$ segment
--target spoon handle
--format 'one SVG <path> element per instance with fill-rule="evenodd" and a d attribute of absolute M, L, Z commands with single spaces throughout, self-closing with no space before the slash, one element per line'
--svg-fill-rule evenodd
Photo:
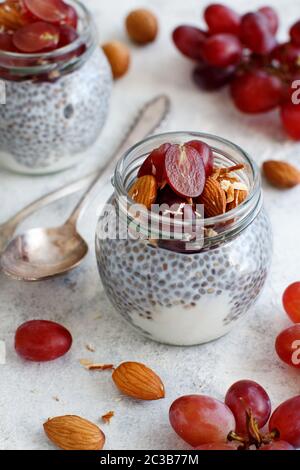
<path fill-rule="evenodd" d="M 99 171 L 88 188 L 79 201 L 66 223 L 71 224 L 75 226 L 80 216 L 83 212 L 89 200 L 92 191 L 101 178 L 104 183 L 110 178 L 117 162 L 124 152 L 140 140 L 151 134 L 166 117 L 170 108 L 170 99 L 165 95 L 160 95 L 145 104 L 132 124 L 125 137 L 115 152 L 106 166 Z"/>

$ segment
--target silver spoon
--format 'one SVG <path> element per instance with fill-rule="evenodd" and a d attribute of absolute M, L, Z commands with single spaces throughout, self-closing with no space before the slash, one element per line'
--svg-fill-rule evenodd
<path fill-rule="evenodd" d="M 3 272 L 17 280 L 36 281 L 52 277 L 69 271 L 79 265 L 88 252 L 88 245 L 78 232 L 76 227 L 79 218 L 86 206 L 93 188 L 100 179 L 105 182 L 109 179 L 115 166 L 117 160 L 126 150 L 137 142 L 153 132 L 158 125 L 164 119 L 170 108 L 170 102 L 167 96 L 161 95 L 146 103 L 119 147 L 110 160 L 106 167 L 98 172 L 88 188 L 65 223 L 61 226 L 53 228 L 35 228 L 28 231 L 12 240 L 2 254 L 0 262 Z"/>

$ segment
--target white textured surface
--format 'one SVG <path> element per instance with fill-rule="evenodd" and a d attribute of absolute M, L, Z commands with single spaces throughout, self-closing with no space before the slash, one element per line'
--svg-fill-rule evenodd
<path fill-rule="evenodd" d="M 286 192 L 279 192 L 265 187 L 265 200 L 274 228 L 275 241 L 273 267 L 264 292 L 251 314 L 230 334 L 214 343 L 198 347 L 184 348 L 168 347 L 145 340 L 132 330 L 115 315 L 104 294 L 98 276 L 93 251 L 93 241 L 98 207 L 103 197 L 101 192 L 80 223 L 82 233 L 91 243 L 91 253 L 81 268 L 67 276 L 39 284 L 24 284 L 15 282 L 0 274 L 0 313 L 1 317 L 0 340 L 5 340 L 7 352 L 6 365 L 0 365 L 0 449 L 51 449 L 52 445 L 48 442 L 43 433 L 42 423 L 50 416 L 66 414 L 78 414 L 100 424 L 100 415 L 110 410 L 116 411 L 111 424 L 102 426 L 107 436 L 106 449 L 185 449 L 185 444 L 173 433 L 168 421 L 168 409 L 173 399 L 183 394 L 203 392 L 222 399 L 228 387 L 236 380 L 245 378 L 257 380 L 268 389 L 274 405 L 300 392 L 300 372 L 291 370 L 278 360 L 274 351 L 274 339 L 278 332 L 290 324 L 281 307 L 281 295 L 284 288 L 291 282 L 299 279 L 300 252 L 299 247 L 299 212 L 300 188 Z M 199 0 L 112 0 L 108 2 L 86 1 L 96 15 L 101 41 L 117 38 L 126 40 L 123 30 L 123 17 L 130 8 L 144 3 L 160 14 L 161 32 L 158 42 L 144 49 L 132 47 L 132 66 L 129 74 L 115 85 L 110 119 L 89 163 L 62 174 L 33 178 L 14 175 L 4 171 L 0 172 L 1 222 L 33 199 L 88 170 L 107 157 L 134 115 L 136 108 L 156 93 L 166 92 L 172 97 L 173 109 L 168 124 L 168 130 L 198 130 L 216 133 L 232 140 L 246 149 L 258 163 L 268 158 L 282 158 L 299 165 L 300 144 L 291 143 L 284 137 L 275 112 L 258 118 L 243 116 L 234 109 L 226 91 L 213 94 L 201 94 L 190 81 L 191 64 L 176 52 L 170 41 L 170 32 L 178 23 L 200 21 L 202 7 L 208 2 Z M 14 352 L 13 341 L 15 329 L 21 323 L 34 317 L 59 321 L 71 330 L 74 340 L 72 350 L 67 356 L 52 363 L 36 364 L 22 361 Z M 125 398 L 118 402 L 119 394 L 112 383 L 109 372 L 89 373 L 78 364 L 80 358 L 117 364 L 122 361 L 133 360 L 145 362 L 160 374 L 166 386 L 167 395 L 165 400 L 151 403 L 138 403 Z M 72 197 L 40 213 L 26 223 L 22 228 L 44 224 L 53 225 L 62 222 L 77 198 Z M 299 5 L 295 0 L 268 0 L 277 8 L 282 18 L 282 37 L 288 27 L 299 15 Z M 232 0 L 231 5 L 244 12 L 247 2 Z M 95 353 L 88 352 L 84 346 L 89 343 L 96 347 Z M 251 6 L 262 5 L 264 1 L 251 1 Z"/>

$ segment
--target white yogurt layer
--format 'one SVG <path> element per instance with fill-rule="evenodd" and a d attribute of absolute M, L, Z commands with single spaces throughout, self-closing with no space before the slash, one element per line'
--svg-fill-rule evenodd
<path fill-rule="evenodd" d="M 224 324 L 224 320 L 230 312 L 229 294 L 225 293 L 221 295 L 209 294 L 205 295 L 198 301 L 196 306 L 187 309 L 179 305 L 170 307 L 157 307 L 152 310 L 152 320 L 141 317 L 135 312 L 131 312 L 131 317 L 134 324 L 150 334 L 155 340 L 173 345 L 194 345 L 208 342 L 224 335 L 232 329 L 232 325 Z"/>

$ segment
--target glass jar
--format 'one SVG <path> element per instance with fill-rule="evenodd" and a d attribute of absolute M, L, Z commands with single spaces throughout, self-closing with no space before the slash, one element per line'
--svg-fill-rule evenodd
<path fill-rule="evenodd" d="M 80 2 L 74 0 L 68 2 L 76 8 L 78 15 L 78 29 L 79 37 L 69 45 L 47 53 L 26 54 L 0 51 L 0 79 L 5 86 L 6 104 L 0 105 L 0 164 L 14 171 L 32 174 L 41 174 L 63 170 L 83 160 L 88 149 L 96 140 L 106 120 L 112 83 L 111 70 L 106 58 L 98 44 L 96 29 L 90 13 Z"/>
<path fill-rule="evenodd" d="M 96 236 L 96 252 L 99 271 L 105 291 L 118 312 L 137 330 L 149 338 L 163 343 L 180 346 L 201 344 L 218 338 L 230 331 L 252 306 L 262 289 L 270 266 L 272 247 L 272 239 L 270 223 L 262 204 L 262 193 L 259 172 L 253 160 L 241 148 L 219 137 L 199 133 L 177 132 L 150 137 L 129 150 L 117 165 L 113 180 L 115 192 L 99 219 Z M 162 224 L 150 225 L 158 228 L 153 241 L 153 230 L 150 237 L 144 227 L 137 229 L 145 234 L 143 238 L 133 236 L 134 226 L 132 212 L 132 200 L 124 204 L 129 188 L 136 177 L 139 167 L 151 150 L 166 142 L 183 143 L 196 139 L 202 140 L 213 148 L 216 166 L 230 166 L 243 163 L 245 168 L 238 174 L 250 190 L 247 199 L 236 208 L 222 215 L 204 219 L 203 240 L 178 241 L 174 240 L 160 241 Z M 115 209 L 116 218 L 125 221 L 128 236 L 124 238 L 124 226 L 111 223 L 115 213 L 110 209 Z M 151 221 L 159 215 L 145 210 Z M 116 227 L 115 233 L 111 232 L 111 226 Z"/>

